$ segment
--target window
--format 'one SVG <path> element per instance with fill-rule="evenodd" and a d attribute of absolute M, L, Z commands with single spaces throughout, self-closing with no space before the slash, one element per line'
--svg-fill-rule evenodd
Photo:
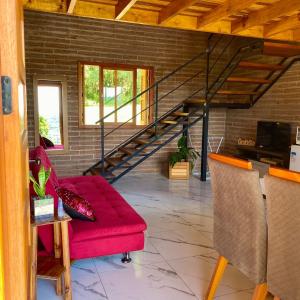
<path fill-rule="evenodd" d="M 43 146 L 46 150 L 63 152 L 67 150 L 68 146 L 67 114 L 66 93 L 66 82 L 65 78 L 61 79 L 54 77 L 35 76 L 34 79 L 35 125 L 35 144 Z"/>
<path fill-rule="evenodd" d="M 152 91 L 148 91 L 117 111 L 114 111 L 127 102 L 146 89 L 152 84 L 153 72 L 153 68 L 108 65 L 87 63 L 79 63 L 80 91 L 81 96 L 80 103 L 80 125 L 91 127 L 96 125 L 96 122 L 103 117 L 113 113 L 106 118 L 105 122 L 109 124 L 115 125 L 126 122 L 132 126 L 147 125 L 151 119 L 151 107 L 147 108 L 152 102 Z"/>

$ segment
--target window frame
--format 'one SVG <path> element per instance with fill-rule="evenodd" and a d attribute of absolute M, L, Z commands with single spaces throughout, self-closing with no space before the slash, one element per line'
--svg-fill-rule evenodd
<path fill-rule="evenodd" d="M 61 85 L 60 117 L 60 125 L 63 128 L 60 128 L 61 133 L 62 145 L 65 147 L 62 149 L 45 149 L 48 153 L 59 154 L 64 154 L 69 151 L 68 132 L 68 125 L 67 90 L 67 83 L 66 76 L 43 75 L 39 75 L 35 74 L 33 77 L 33 86 L 34 108 L 34 122 L 35 146 L 40 146 L 39 127 L 39 120 L 38 97 L 38 90 L 39 82 L 42 82 L 46 84 L 57 86 L 57 82 Z"/>
<path fill-rule="evenodd" d="M 134 78 L 133 87 L 134 87 L 133 94 L 135 98 L 137 90 L 137 69 L 144 69 L 149 71 L 149 88 L 154 84 L 154 67 L 150 66 L 140 65 L 120 64 L 112 63 L 94 62 L 84 61 L 80 61 L 78 64 L 78 77 L 79 111 L 79 128 L 99 128 L 100 125 L 90 125 L 84 123 L 84 65 L 90 65 L 99 66 L 99 81 L 100 85 L 99 102 L 99 110 L 100 114 L 99 119 L 103 117 L 104 110 L 103 95 L 103 69 L 133 71 L 133 80 Z M 147 124 L 141 125 L 137 125 L 135 119 L 133 119 L 135 124 L 128 123 L 121 126 L 124 128 L 143 128 L 149 125 L 153 120 L 153 113 L 154 93 L 152 88 L 149 92 L 149 104 L 147 105 L 151 105 L 149 111 L 149 119 Z M 115 128 L 119 126 L 124 122 L 105 122 L 105 128 Z M 133 106 L 133 115 L 137 114 L 136 113 L 136 105 Z M 135 100 L 132 102 L 136 102 Z"/>

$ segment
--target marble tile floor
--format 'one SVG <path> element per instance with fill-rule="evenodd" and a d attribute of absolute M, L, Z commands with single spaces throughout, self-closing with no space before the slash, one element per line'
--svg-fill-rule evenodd
<path fill-rule="evenodd" d="M 210 182 L 203 183 L 196 178 L 192 178 L 188 181 L 171 181 L 164 177 L 156 174 L 129 175 L 116 183 L 115 187 L 143 217 L 149 226 L 146 235 L 146 243 L 144 251 L 132 253 L 133 263 L 125 265 L 120 262 L 120 255 L 82 260 L 75 262 L 72 267 L 72 278 L 73 300 L 100 300 L 104 299 L 113 300 L 203 300 L 218 256 L 213 248 L 212 237 L 212 212 Z M 254 286 L 246 277 L 229 265 L 219 288 L 215 300 L 251 300 Z M 54 283 L 46 280 L 38 280 L 38 300 L 50 300 L 61 299 L 55 294 Z"/>

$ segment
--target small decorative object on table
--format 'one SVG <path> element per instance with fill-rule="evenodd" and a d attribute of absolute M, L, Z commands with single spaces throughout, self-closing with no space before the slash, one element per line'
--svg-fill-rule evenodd
<path fill-rule="evenodd" d="M 172 179 L 188 179 L 190 174 L 193 169 L 196 158 L 200 156 L 199 153 L 192 148 L 187 146 L 187 140 L 186 136 L 182 136 L 178 141 L 177 145 L 178 147 L 178 151 L 174 153 L 172 153 L 169 159 L 169 178 Z"/>
<path fill-rule="evenodd" d="M 239 138 L 238 141 L 238 145 L 249 146 L 255 146 L 255 141 L 251 139 L 249 139 Z"/>
<path fill-rule="evenodd" d="M 50 195 L 46 195 L 46 185 L 51 173 L 51 168 L 48 169 L 50 170 L 45 170 L 44 166 L 42 164 L 38 173 L 38 183 L 36 180 L 31 174 L 30 176 L 30 180 L 33 184 L 33 187 L 35 192 L 37 196 L 32 198 L 33 202 L 33 214 L 35 218 L 49 218 L 53 217 L 54 211 L 54 200 L 52 196 Z"/>

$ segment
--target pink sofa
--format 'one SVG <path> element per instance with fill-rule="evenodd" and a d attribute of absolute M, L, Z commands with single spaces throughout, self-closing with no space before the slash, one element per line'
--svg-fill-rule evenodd
<path fill-rule="evenodd" d="M 30 151 L 30 159 L 34 160 L 39 158 L 46 169 L 52 168 L 51 175 L 46 187 L 46 192 L 54 197 L 56 206 L 58 201 L 58 197 L 55 190 L 59 185 L 69 189 L 88 200 L 92 204 L 96 217 L 96 222 L 83 221 L 78 219 L 73 219 L 69 225 L 70 253 L 72 259 L 78 259 L 124 253 L 123 262 L 130 262 L 129 252 L 144 249 L 144 232 L 146 229 L 146 223 L 113 187 L 103 178 L 99 176 L 83 176 L 58 179 L 49 159 L 45 151 L 42 147 L 38 147 Z M 48 254 L 53 253 L 53 225 L 48 225 L 39 228 L 39 237 L 42 244 Z M 30 169 L 35 176 L 40 168 L 37 164 L 32 163 Z"/>

